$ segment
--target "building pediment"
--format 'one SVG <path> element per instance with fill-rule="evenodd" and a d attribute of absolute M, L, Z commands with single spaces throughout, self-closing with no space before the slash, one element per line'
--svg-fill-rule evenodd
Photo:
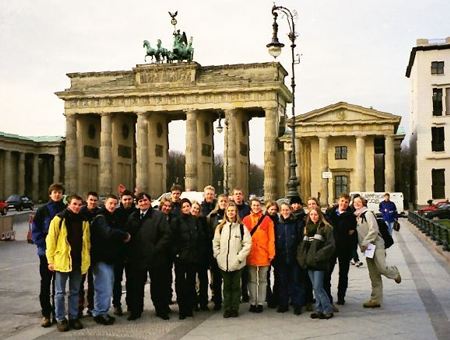
<path fill-rule="evenodd" d="M 397 126 L 400 123 L 401 117 L 389 113 L 376 110 L 372 108 L 368 108 L 343 102 L 338 102 L 338 103 L 314 110 L 296 117 L 296 126 L 321 125 L 352 125 L 359 124 L 357 125 L 366 124 L 393 124 Z"/>

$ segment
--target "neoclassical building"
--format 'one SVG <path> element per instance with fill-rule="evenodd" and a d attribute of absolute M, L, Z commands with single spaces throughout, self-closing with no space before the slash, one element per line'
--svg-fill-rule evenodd
<path fill-rule="evenodd" d="M 31 137 L 27 137 L 0 132 L 0 198 L 4 199 L 13 194 L 24 194 L 29 196 L 35 201 L 48 199 L 47 190 L 48 186 L 54 182 L 60 182 L 62 179 L 62 166 L 64 158 L 64 138 L 59 136 Z"/>
<path fill-rule="evenodd" d="M 415 205 L 426 205 L 429 199 L 450 199 L 450 68 L 450 36 L 445 39 L 418 39 L 415 47 L 412 48 L 405 75 L 410 79 L 411 85 L 410 101 L 411 105 L 410 122 L 410 149 L 413 156 L 412 184 Z"/>
<path fill-rule="evenodd" d="M 225 137 L 226 187 L 231 188 L 238 186 L 248 193 L 249 153 L 249 135 L 248 122 L 253 117 L 265 117 L 265 129 L 259 133 L 264 136 L 264 190 L 266 199 L 274 199 L 284 195 L 284 181 L 283 162 L 278 161 L 278 138 L 283 130 L 286 104 L 291 101 L 291 94 L 283 82 L 287 71 L 278 63 L 263 63 L 211 66 L 204 67 L 196 62 L 171 64 L 144 64 L 127 71 L 69 73 L 70 88 L 55 94 L 64 101 L 66 121 L 65 170 L 65 184 L 68 190 L 83 193 L 89 190 L 95 190 L 102 194 L 114 191 L 120 183 L 130 188 L 136 186 L 154 196 L 166 191 L 166 166 L 169 146 L 168 125 L 171 120 L 186 120 L 185 189 L 200 190 L 206 185 L 212 183 L 212 169 L 214 152 L 213 137 L 213 121 L 223 116 L 226 122 Z"/>
<path fill-rule="evenodd" d="M 401 191 L 401 187 L 396 189 L 395 184 L 396 169 L 399 165 L 394 154 L 399 153 L 401 142 L 405 136 L 396 134 L 401 117 L 388 113 L 343 102 L 340 102 L 297 116 L 295 120 L 296 138 L 297 172 L 300 182 L 300 196 L 305 199 L 311 196 L 319 197 L 322 205 L 333 203 L 341 192 L 366 191 Z M 289 156 L 291 148 L 291 139 L 289 135 L 285 135 L 280 139 L 283 144 L 285 165 L 284 174 L 286 179 L 289 171 Z"/>

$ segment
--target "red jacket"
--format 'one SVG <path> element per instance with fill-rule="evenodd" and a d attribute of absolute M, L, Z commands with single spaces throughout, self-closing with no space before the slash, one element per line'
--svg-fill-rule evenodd
<path fill-rule="evenodd" d="M 252 245 L 250 253 L 247 258 L 247 265 L 258 266 L 269 266 L 275 255 L 275 244 L 274 227 L 273 222 L 269 216 L 265 216 L 256 231 L 252 237 Z M 256 225 L 258 221 L 263 214 L 262 211 L 257 214 L 252 213 L 243 218 L 243 223 L 250 232 Z"/>

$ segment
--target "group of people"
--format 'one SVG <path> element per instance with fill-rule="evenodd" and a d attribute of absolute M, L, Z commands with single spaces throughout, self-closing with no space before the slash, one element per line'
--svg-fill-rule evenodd
<path fill-rule="evenodd" d="M 150 279 L 150 294 L 157 316 L 165 320 L 169 319 L 173 297 L 172 284 L 174 279 L 180 321 L 193 315 L 196 310 L 208 310 L 210 289 L 215 311 L 223 309 L 223 318 L 238 317 L 240 302 L 249 302 L 249 312 L 262 314 L 265 302 L 280 313 L 286 313 L 292 305 L 294 315 L 300 315 L 303 310 L 311 311 L 311 318 L 330 319 L 337 310 L 331 292 L 331 278 L 336 262 L 340 263 L 336 303 L 343 306 L 348 285 L 348 274 L 351 261 L 357 257 L 357 244 L 363 254 L 371 243 L 376 247 L 374 256 L 366 259 L 372 285 L 371 298 L 362 305 L 367 308 L 378 308 L 382 302 L 382 274 L 400 284 L 401 278 L 397 268 L 386 264 L 384 246 L 374 214 L 367 212 L 367 205 L 363 197 L 355 197 L 351 208 L 348 194 L 340 195 L 337 204 L 323 213 L 316 197 L 309 198 L 305 209 L 299 196 L 282 203 L 267 202 L 263 211 L 261 202 L 255 197 L 246 204 L 242 189 L 235 188 L 230 195 L 216 195 L 214 187 L 209 185 L 204 188 L 204 199 L 201 203 L 180 198 L 183 189 L 178 185 L 172 186 L 170 197 L 162 197 L 158 209 L 152 209 L 150 196 L 142 192 L 134 194 L 126 190 L 119 196 L 107 195 L 102 207 L 98 208 L 98 194 L 90 191 L 84 201 L 78 194 L 67 197 L 67 207 L 62 202 L 64 188 L 60 183 L 49 186 L 49 202 L 37 210 L 33 223 L 32 236 L 40 258 L 42 327 L 50 327 L 55 321 L 59 331 L 84 328 L 80 320 L 85 308 L 98 324 L 111 325 L 116 320 L 109 313 L 112 301 L 114 315 L 122 317 L 122 283 L 125 272 L 126 302 L 129 321 L 140 318 L 144 309 L 144 286 Z M 67 281 L 69 286 L 68 301 L 68 319 L 66 318 L 65 301 Z"/>

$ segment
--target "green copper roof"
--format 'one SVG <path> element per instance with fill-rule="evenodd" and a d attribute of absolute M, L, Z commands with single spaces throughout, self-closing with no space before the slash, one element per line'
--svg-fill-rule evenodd
<path fill-rule="evenodd" d="M 16 134 L 12 134 L 0 131 L 0 137 L 4 137 L 13 139 L 27 141 L 40 143 L 38 142 L 60 142 L 64 140 L 64 136 L 21 136 Z"/>

